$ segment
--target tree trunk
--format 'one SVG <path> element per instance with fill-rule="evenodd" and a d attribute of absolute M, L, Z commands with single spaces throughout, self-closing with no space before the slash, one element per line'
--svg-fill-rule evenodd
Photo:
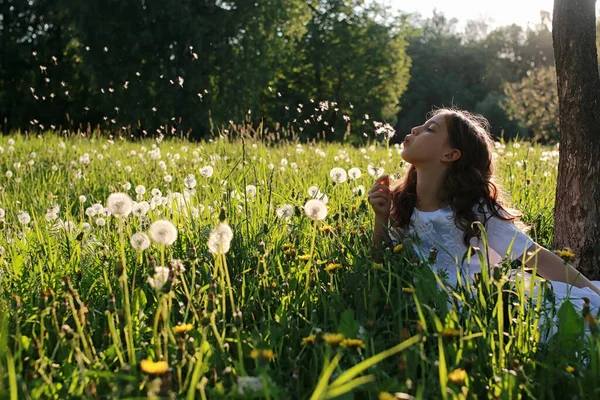
<path fill-rule="evenodd" d="M 553 43 L 555 59 L 559 102 L 560 136 L 560 151 L 554 215 L 555 219 L 555 230 L 553 246 L 557 249 L 570 248 L 576 255 L 573 265 L 590 279 L 600 279 L 600 80 L 596 44 L 595 0 L 555 0 L 553 19 Z"/>

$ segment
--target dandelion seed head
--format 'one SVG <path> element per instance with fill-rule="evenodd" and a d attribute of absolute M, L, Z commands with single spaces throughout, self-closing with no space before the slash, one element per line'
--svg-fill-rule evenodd
<path fill-rule="evenodd" d="M 209 236 L 208 247 L 211 253 L 216 254 L 222 253 L 224 254 L 228 252 L 230 248 L 230 243 L 233 237 L 233 232 L 229 225 L 225 223 L 221 223 L 214 229 L 213 229 Z"/>
<path fill-rule="evenodd" d="M 307 217 L 313 220 L 323 220 L 327 215 L 327 208 L 326 204 L 322 201 L 317 199 L 311 199 L 306 202 L 304 206 L 304 210 Z"/>
<path fill-rule="evenodd" d="M 150 238 L 156 243 L 166 245 L 170 245 L 174 243 L 177 238 L 178 233 L 176 228 L 173 223 L 167 220 L 158 220 L 151 224 L 149 231 Z"/>
<path fill-rule="evenodd" d="M 334 183 L 341 183 L 345 182 L 347 178 L 347 174 L 345 170 L 342 168 L 336 167 L 330 170 L 330 177 Z"/>
<path fill-rule="evenodd" d="M 133 204 L 133 200 L 127 194 L 123 193 L 112 193 L 107 199 L 107 207 L 111 214 L 122 218 L 126 217 L 131 213 Z"/>
<path fill-rule="evenodd" d="M 136 250 L 142 251 L 143 250 L 147 249 L 150 245 L 150 240 L 146 233 L 141 232 L 137 232 L 131 236 L 130 241 L 131 246 Z"/>

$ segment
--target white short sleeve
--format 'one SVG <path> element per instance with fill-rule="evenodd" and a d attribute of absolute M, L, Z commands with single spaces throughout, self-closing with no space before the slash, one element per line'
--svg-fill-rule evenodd
<path fill-rule="evenodd" d="M 513 261 L 522 256 L 524 252 L 530 248 L 535 243 L 528 235 L 517 228 L 512 221 L 503 220 L 495 216 L 492 216 L 487 222 L 486 230 L 487 234 L 488 246 L 492 249 L 503 259 L 507 258 L 508 260 Z M 510 253 L 507 252 L 510 246 Z"/>

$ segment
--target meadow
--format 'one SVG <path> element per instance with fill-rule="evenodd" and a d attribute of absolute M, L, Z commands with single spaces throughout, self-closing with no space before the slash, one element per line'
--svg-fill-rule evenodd
<path fill-rule="evenodd" d="M 509 269 L 521 266 L 506 263 L 494 273 L 483 273 L 475 283 L 464 282 L 453 292 L 408 248 L 401 246 L 385 250 L 385 262 L 377 265 L 371 258 L 372 213 L 366 195 L 375 178 L 385 172 L 397 180 L 406 168 L 397 146 L 374 140 L 362 148 L 329 143 L 269 142 L 253 137 L 230 139 L 224 135 L 198 144 L 175 138 L 131 141 L 102 137 L 64 136 L 49 132 L 37 135 L 14 135 L 0 139 L 0 398 L 16 399 L 119 398 L 411 399 L 508 398 L 598 398 L 600 394 L 600 349 L 594 318 L 576 311 L 568 302 L 558 311 L 558 330 L 549 340 L 540 340 L 553 329 L 552 317 L 540 322 L 542 312 L 552 312 L 550 291 L 540 290 L 537 298 L 526 297 L 524 287 L 507 279 Z M 496 142 L 497 175 L 538 243 L 551 246 L 558 149 L 521 142 Z"/>

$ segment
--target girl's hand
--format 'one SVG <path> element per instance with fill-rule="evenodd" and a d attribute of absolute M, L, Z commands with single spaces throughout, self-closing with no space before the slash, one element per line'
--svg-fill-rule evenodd
<path fill-rule="evenodd" d="M 377 180 L 368 193 L 369 202 L 375 213 L 377 219 L 387 220 L 389 217 L 392 200 L 389 184 L 389 175 L 381 175 Z"/>

